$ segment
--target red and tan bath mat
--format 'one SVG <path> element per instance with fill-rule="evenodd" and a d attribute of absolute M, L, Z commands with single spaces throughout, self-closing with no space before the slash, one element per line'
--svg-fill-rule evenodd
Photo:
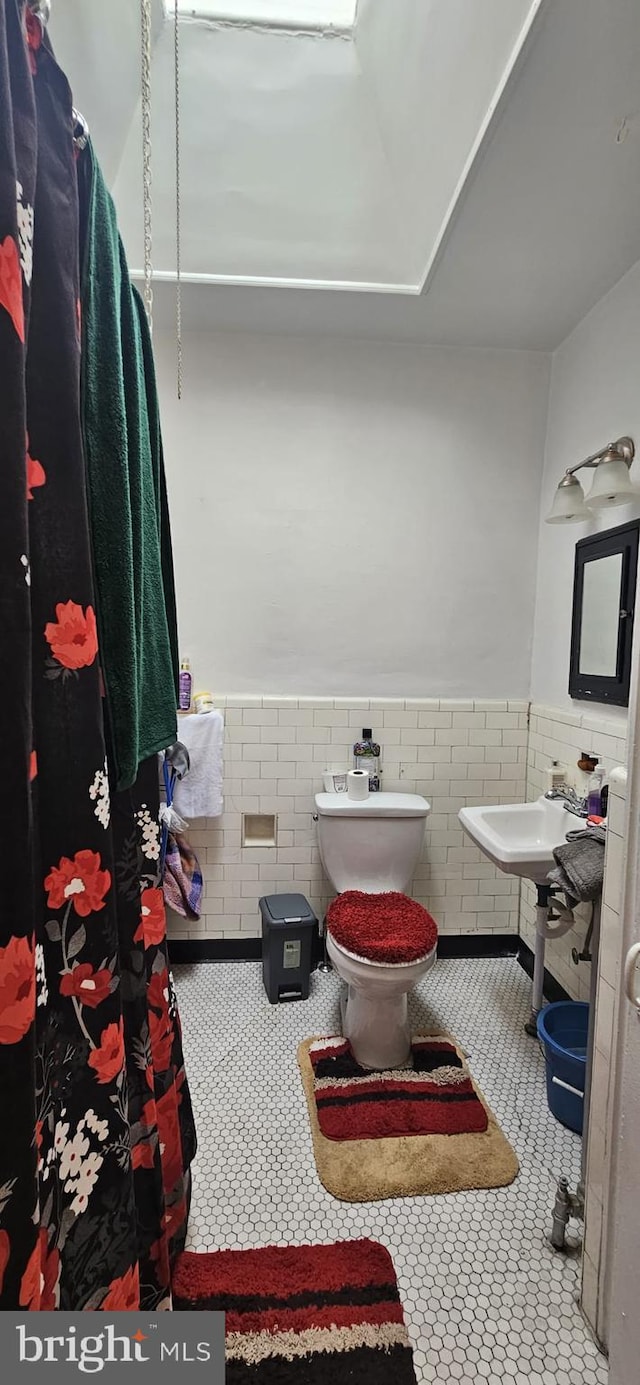
<path fill-rule="evenodd" d="M 172 1284 L 175 1310 L 220 1310 L 226 1312 L 226 1385 L 327 1385 L 416 1385 L 413 1361 L 392 1261 L 385 1247 L 367 1239 L 318 1246 L 270 1247 L 254 1250 L 229 1250 L 198 1254 L 186 1252 L 178 1258 Z"/>
<path fill-rule="evenodd" d="M 466 1064 L 450 1040 L 416 1037 L 412 1043 L 411 1066 L 394 1070 L 372 1070 L 361 1067 L 354 1057 L 348 1041 L 343 1038 L 321 1039 L 311 1043 L 308 1053 L 312 1068 L 316 1112 L 321 1133 L 329 1139 L 344 1141 L 435 1134 L 448 1135 L 487 1131 L 488 1115 L 474 1088 Z"/>
<path fill-rule="evenodd" d="M 330 1193 L 343 1200 L 356 1202 L 411 1195 L 443 1193 L 502 1186 L 512 1182 L 518 1171 L 518 1161 L 482 1095 L 473 1082 L 464 1056 L 450 1035 L 415 1036 L 409 1067 L 387 1071 L 373 1071 L 359 1067 L 344 1038 L 307 1039 L 298 1049 L 298 1059 L 307 1100 L 316 1165 L 320 1181 Z"/>

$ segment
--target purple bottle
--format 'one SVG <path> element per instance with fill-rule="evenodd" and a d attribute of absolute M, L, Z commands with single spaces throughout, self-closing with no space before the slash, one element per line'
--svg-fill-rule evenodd
<path fill-rule="evenodd" d="M 180 666 L 179 683 L 179 700 L 178 709 L 181 711 L 189 711 L 191 704 L 192 678 L 190 670 L 190 664 L 189 659 L 183 659 Z"/>

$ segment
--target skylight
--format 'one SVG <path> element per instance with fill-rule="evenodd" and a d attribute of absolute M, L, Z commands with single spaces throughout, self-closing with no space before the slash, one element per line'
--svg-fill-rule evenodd
<path fill-rule="evenodd" d="M 350 31 L 354 27 L 358 0 L 178 0 L 178 10 L 186 16 L 214 19 L 231 22 L 262 24 L 266 26 L 287 27 L 299 29 L 322 29 L 333 28 L 340 31 Z M 173 9 L 173 0 L 166 0 L 167 9 L 170 14 Z"/>

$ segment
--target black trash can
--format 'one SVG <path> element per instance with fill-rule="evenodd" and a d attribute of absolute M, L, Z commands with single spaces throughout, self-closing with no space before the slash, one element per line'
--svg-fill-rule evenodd
<path fill-rule="evenodd" d="M 264 986 L 271 1003 L 308 998 L 314 941 L 318 922 L 306 898 L 300 894 L 274 894 L 260 898 L 259 903 L 262 919 L 262 961 Z"/>

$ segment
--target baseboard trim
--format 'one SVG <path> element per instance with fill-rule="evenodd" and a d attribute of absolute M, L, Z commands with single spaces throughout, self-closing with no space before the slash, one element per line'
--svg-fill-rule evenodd
<path fill-rule="evenodd" d="M 249 961 L 261 960 L 262 944 L 261 937 L 241 939 L 204 939 L 200 940 L 168 939 L 169 959 L 173 964 L 188 964 L 200 962 Z"/>
<path fill-rule="evenodd" d="M 550 972 L 545 967 L 543 990 L 544 998 L 551 1003 L 562 1001 L 570 1001 L 572 997 Z M 520 940 L 517 952 L 517 959 L 520 965 L 529 977 L 533 978 L 534 954 L 527 944 Z"/>
<path fill-rule="evenodd" d="M 482 934 L 454 935 L 440 934 L 438 941 L 438 958 L 443 959 L 494 957 L 516 957 L 520 940 L 517 934 Z"/>
<path fill-rule="evenodd" d="M 169 956 L 172 963 L 185 964 L 201 962 L 248 961 L 261 960 L 262 942 L 261 937 L 235 939 L 169 940 Z M 490 934 L 440 935 L 438 943 L 438 956 L 443 959 L 491 957 L 517 957 L 520 941 L 517 934 Z"/>

